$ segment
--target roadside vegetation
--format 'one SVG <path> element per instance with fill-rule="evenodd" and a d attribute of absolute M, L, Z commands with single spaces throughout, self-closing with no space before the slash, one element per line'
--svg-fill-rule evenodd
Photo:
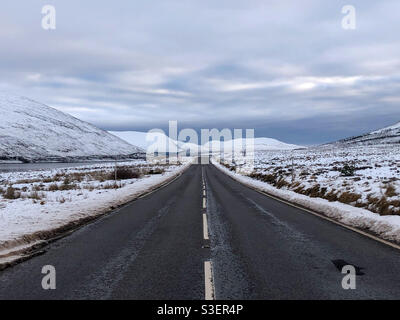
<path fill-rule="evenodd" d="M 68 192 L 71 191 L 87 191 L 92 192 L 102 190 L 119 189 L 123 187 L 127 184 L 133 184 L 136 180 L 147 176 L 163 174 L 170 166 L 167 164 L 148 164 L 143 161 L 132 164 L 120 164 L 116 165 L 112 163 L 79 168 L 60 169 L 51 171 L 3 174 L 0 175 L 0 198 L 4 201 L 31 199 L 33 203 L 45 204 L 48 195 L 57 194 L 56 201 L 60 203 L 64 203 L 72 199 Z"/>
<path fill-rule="evenodd" d="M 284 189 L 315 198 L 322 198 L 332 202 L 336 201 L 357 207 L 364 208 L 381 215 L 400 215 L 400 158 L 394 154 L 400 151 L 400 147 L 363 147 L 351 149 L 312 149 L 287 152 L 283 151 L 260 152 L 256 153 L 254 171 L 247 176 L 265 182 L 279 189 Z M 233 171 L 239 169 L 241 165 L 234 161 L 230 162 L 224 161 L 223 165 Z"/>

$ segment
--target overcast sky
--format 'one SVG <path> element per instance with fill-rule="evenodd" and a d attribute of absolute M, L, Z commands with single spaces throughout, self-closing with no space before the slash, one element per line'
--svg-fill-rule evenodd
<path fill-rule="evenodd" d="M 2 0 L 0 6 L 0 90 L 27 96 L 92 123 L 106 130 L 146 130 L 154 128 L 166 128 L 169 120 L 179 120 L 179 128 L 255 128 L 255 136 L 268 136 L 292 143 L 305 144 L 322 143 L 361 133 L 400 121 L 400 0 L 369 1 L 303 0 L 262 0 L 195 0 L 86 1 L 78 0 L 18 1 Z M 46 31 L 41 28 L 41 9 L 46 3 L 56 7 L 56 30 Z M 342 29 L 342 6 L 352 4 L 356 9 L 356 30 Z"/>

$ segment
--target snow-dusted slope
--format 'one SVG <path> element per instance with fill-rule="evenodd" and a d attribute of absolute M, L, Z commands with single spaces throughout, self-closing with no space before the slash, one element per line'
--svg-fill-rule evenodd
<path fill-rule="evenodd" d="M 191 143 L 185 143 L 180 141 L 176 141 L 161 133 L 159 141 L 161 142 L 159 152 L 165 152 L 168 143 L 168 150 L 176 150 L 177 145 L 180 152 L 184 152 L 190 149 L 193 156 L 199 152 L 219 152 L 220 148 L 226 152 L 231 152 L 241 145 L 244 150 L 246 146 L 246 143 L 250 143 L 250 140 L 246 139 L 241 139 L 231 140 L 224 142 L 215 141 L 215 140 L 208 142 L 201 146 Z M 301 146 L 285 143 L 275 139 L 269 138 L 254 138 L 254 150 L 257 151 L 280 150 L 289 150 L 301 148 Z M 113 134 L 130 143 L 145 149 L 154 142 L 146 141 L 146 137 L 147 133 L 135 131 L 109 131 Z"/>
<path fill-rule="evenodd" d="M 44 160 L 49 159 L 86 157 L 90 158 L 101 157 L 130 155 L 142 151 L 138 148 L 88 123 L 82 121 L 62 112 L 27 98 L 0 93 L 0 159 L 22 158 L 28 160 Z"/>
<path fill-rule="evenodd" d="M 400 121 L 398 123 L 366 134 L 341 140 L 336 143 L 343 144 L 367 145 L 393 144 L 400 144 Z"/>
<path fill-rule="evenodd" d="M 255 150 L 258 151 L 279 150 L 289 150 L 303 148 L 302 146 L 292 144 L 288 144 L 278 140 L 270 138 L 255 138 L 254 147 Z"/>
<path fill-rule="evenodd" d="M 156 151 L 163 153 L 166 152 L 175 152 L 179 149 L 176 141 L 161 133 L 154 133 L 148 136 L 147 137 L 148 132 L 130 131 L 110 131 L 110 133 L 131 144 L 139 147 L 146 151 L 149 146 L 155 145 L 157 149 Z"/>
<path fill-rule="evenodd" d="M 281 150 L 290 150 L 294 149 L 303 148 L 301 146 L 290 144 L 285 143 L 275 139 L 269 138 L 254 138 L 254 151 L 258 151 Z M 251 144 L 251 141 L 248 139 L 236 139 L 225 142 L 222 142 L 220 147 L 220 145 L 219 141 L 212 141 L 207 143 L 203 145 L 203 150 L 208 150 L 217 151 L 223 147 L 226 152 L 231 152 L 232 149 L 237 150 L 238 146 L 242 146 L 242 150 L 246 148 L 246 144 Z"/>

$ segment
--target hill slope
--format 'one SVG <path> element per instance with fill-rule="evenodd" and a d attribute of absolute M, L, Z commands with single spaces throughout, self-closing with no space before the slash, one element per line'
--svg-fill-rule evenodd
<path fill-rule="evenodd" d="M 199 151 L 207 152 L 210 151 L 218 152 L 220 149 L 220 142 L 214 140 L 206 143 L 201 147 L 198 145 L 191 143 L 185 143 L 171 139 L 165 135 L 160 135 L 161 141 L 159 152 L 167 149 L 171 150 L 175 150 L 174 147 L 181 151 L 191 149 L 195 155 Z M 280 150 L 289 150 L 301 148 L 301 146 L 285 143 L 275 139 L 269 138 L 254 138 L 254 150 L 257 151 Z M 115 135 L 128 142 L 136 145 L 144 149 L 153 143 L 145 140 L 147 133 L 135 131 L 110 131 L 110 133 Z M 241 143 L 237 140 L 230 140 L 226 142 L 221 141 L 221 148 L 230 153 L 235 143 Z M 247 140 L 242 138 L 242 148 L 244 149 Z M 166 147 L 168 142 L 168 148 Z"/>
<path fill-rule="evenodd" d="M 12 159 L 17 157 L 28 161 L 70 158 L 100 158 L 110 156 L 121 156 L 135 154 L 141 151 L 138 147 L 132 145 L 94 126 L 55 109 L 27 98 L 0 93 L 0 159 Z"/>
<path fill-rule="evenodd" d="M 366 134 L 354 137 L 348 138 L 341 140 L 335 143 L 344 144 L 368 145 L 392 144 L 400 144 L 400 121 L 398 123 Z"/>
<path fill-rule="evenodd" d="M 171 152 L 175 151 L 176 152 L 179 148 L 177 143 L 172 139 L 168 137 L 164 134 L 156 133 L 152 136 L 148 136 L 149 140 L 146 140 L 147 132 L 132 131 L 110 131 L 110 133 L 131 144 L 137 146 L 146 151 L 149 146 L 156 144 L 158 152 L 166 152 L 171 151 Z"/>

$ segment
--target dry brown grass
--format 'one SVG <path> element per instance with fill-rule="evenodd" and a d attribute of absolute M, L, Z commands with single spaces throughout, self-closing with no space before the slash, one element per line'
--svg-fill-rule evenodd
<path fill-rule="evenodd" d="M 338 200 L 338 196 L 337 191 L 332 189 L 331 191 L 324 196 L 324 198 L 331 202 L 337 201 Z"/>
<path fill-rule="evenodd" d="M 35 200 L 41 200 L 47 196 L 42 192 L 33 191 L 27 194 L 27 198 Z"/>
<path fill-rule="evenodd" d="M 385 195 L 390 198 L 391 197 L 397 196 L 399 194 L 396 192 L 396 188 L 392 185 L 394 184 L 388 184 L 386 188 Z"/>
<path fill-rule="evenodd" d="M 114 183 L 107 183 L 99 187 L 99 188 L 104 189 L 118 189 L 122 187 L 123 185 L 120 183 L 112 182 Z"/>
<path fill-rule="evenodd" d="M 52 191 L 50 192 L 58 191 L 59 189 L 58 185 L 56 184 L 58 183 L 53 183 L 49 185 L 47 191 Z"/>
<path fill-rule="evenodd" d="M 254 173 L 250 174 L 250 177 L 255 179 L 260 180 L 264 182 L 266 182 L 270 184 L 275 185 L 277 181 L 277 176 L 274 174 L 269 174 L 257 173 Z"/>
<path fill-rule="evenodd" d="M 303 194 L 304 194 L 313 198 L 320 197 L 321 197 L 320 186 L 319 184 L 318 184 L 305 190 Z"/>
<path fill-rule="evenodd" d="M 19 199 L 21 197 L 21 193 L 17 191 L 16 190 L 16 189 L 11 186 L 9 186 L 4 193 L 3 196 L 6 199 L 12 200 Z"/>
<path fill-rule="evenodd" d="M 362 196 L 359 194 L 346 191 L 347 192 L 343 192 L 338 198 L 338 201 L 347 204 L 354 203 L 358 201 Z"/>

